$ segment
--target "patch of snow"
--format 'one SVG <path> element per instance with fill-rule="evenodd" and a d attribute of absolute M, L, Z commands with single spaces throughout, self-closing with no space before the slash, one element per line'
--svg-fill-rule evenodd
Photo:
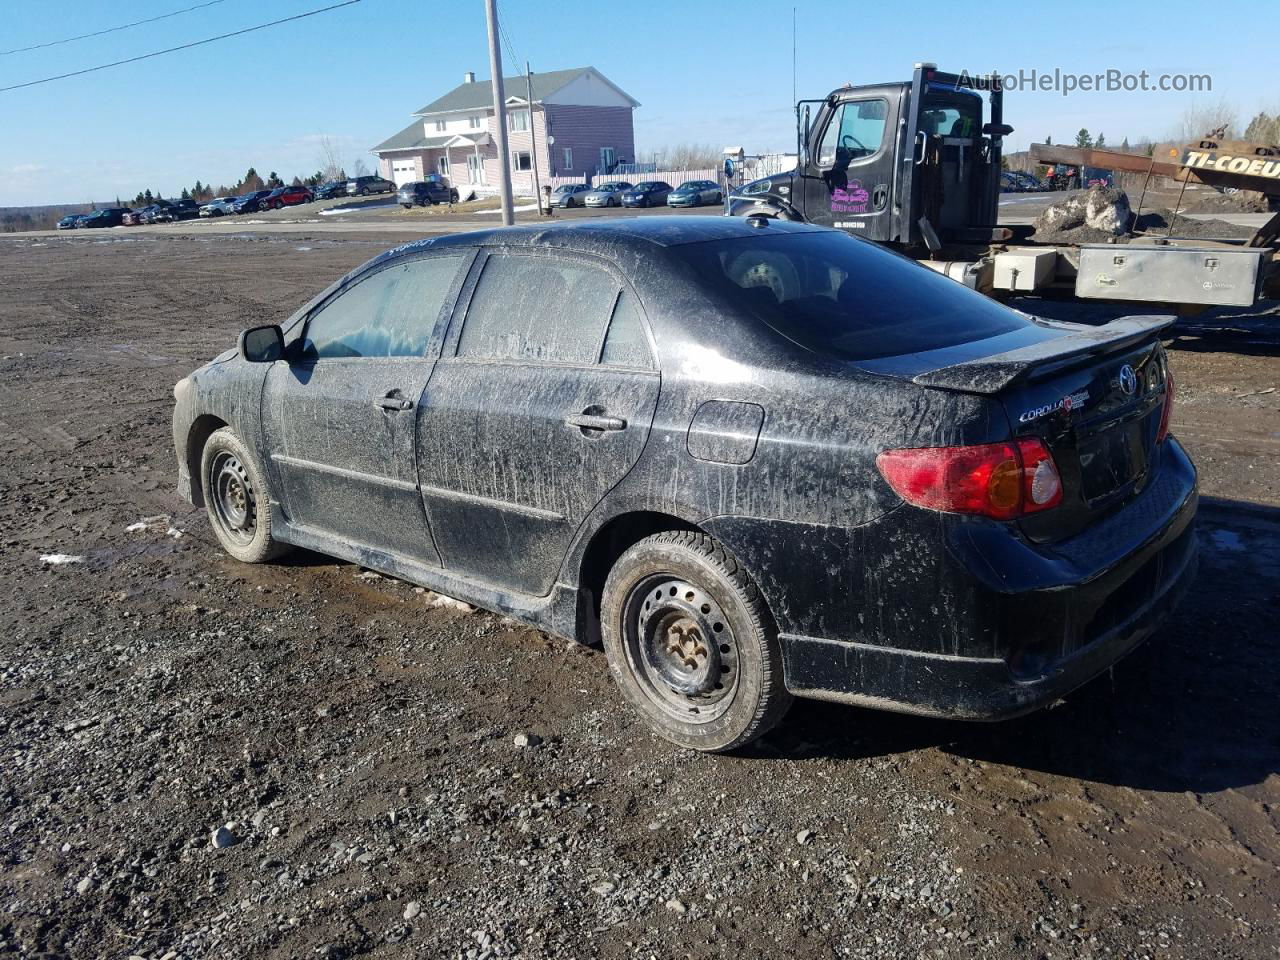
<path fill-rule="evenodd" d="M 40 563 L 52 566 L 82 563 L 85 558 L 81 555 L 72 555 L 60 553 L 54 553 L 40 556 Z"/>

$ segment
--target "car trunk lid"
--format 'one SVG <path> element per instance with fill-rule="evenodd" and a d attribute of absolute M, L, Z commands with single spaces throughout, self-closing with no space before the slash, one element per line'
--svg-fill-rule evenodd
<path fill-rule="evenodd" d="M 975 355 L 956 363 L 938 365 L 927 353 L 915 355 L 910 366 L 880 372 L 906 374 L 914 383 L 931 388 L 988 396 L 1005 411 L 1014 437 L 1035 436 L 1043 441 L 1052 454 L 1063 484 L 1063 502 L 1051 510 L 1026 515 L 1018 521 L 1024 534 L 1038 543 L 1056 540 L 1083 530 L 1138 493 L 1151 481 L 1158 459 L 1157 442 L 1166 389 L 1166 366 L 1158 333 L 1174 321 L 1174 317 L 1125 317 L 1097 327 L 1039 321 L 1038 325 L 1059 335 L 984 357 Z M 968 353 L 981 344 L 968 344 Z"/>

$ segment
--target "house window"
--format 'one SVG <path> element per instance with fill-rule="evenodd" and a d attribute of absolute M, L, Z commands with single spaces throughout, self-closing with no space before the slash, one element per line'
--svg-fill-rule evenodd
<path fill-rule="evenodd" d="M 444 132 L 446 129 L 446 121 L 442 119 L 435 121 L 435 130 L 438 132 Z"/>
<path fill-rule="evenodd" d="M 441 176 L 447 178 L 449 175 L 449 169 L 450 165 L 448 156 L 442 156 L 438 158 L 437 165 L 438 171 Z"/>
<path fill-rule="evenodd" d="M 572 148 L 567 147 L 563 149 L 563 165 L 565 170 L 573 170 L 573 155 Z"/>
<path fill-rule="evenodd" d="M 607 173 L 612 171 L 616 163 L 616 153 L 614 147 L 600 147 L 600 166 L 601 172 Z"/>
<path fill-rule="evenodd" d="M 514 171 L 528 171 L 532 170 L 531 153 L 528 151 L 514 151 L 512 154 L 512 166 Z"/>
<path fill-rule="evenodd" d="M 469 129 L 480 129 L 482 125 L 482 118 L 478 115 L 470 115 L 468 118 Z"/>
<path fill-rule="evenodd" d="M 525 132 L 529 130 L 529 111 L 525 109 L 510 112 L 508 116 L 509 125 L 509 129 L 514 132 Z"/>

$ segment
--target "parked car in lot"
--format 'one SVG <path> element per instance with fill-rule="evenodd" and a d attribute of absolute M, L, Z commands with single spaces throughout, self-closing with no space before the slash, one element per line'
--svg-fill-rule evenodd
<path fill-rule="evenodd" d="M 723 190 L 715 181 L 705 180 L 692 180 L 683 183 L 668 195 L 667 202 L 669 206 L 698 206 L 706 204 L 714 204 L 723 202 Z"/>
<path fill-rule="evenodd" d="M 78 228 L 98 228 L 119 226 L 123 224 L 124 216 L 132 212 L 129 208 L 121 207 L 99 209 L 85 216 L 78 224 Z"/>
<path fill-rule="evenodd" d="M 311 191 L 304 186 L 285 186 L 274 189 L 260 202 L 263 209 L 281 209 L 287 206 L 298 205 L 312 202 L 313 197 Z"/>
<path fill-rule="evenodd" d="M 159 223 L 169 223 L 192 219 L 199 216 L 200 208 L 192 198 L 181 198 L 158 203 L 146 222 Z"/>
<path fill-rule="evenodd" d="M 394 193 L 397 189 L 395 183 L 376 175 L 374 176 L 364 176 L 350 179 L 346 181 L 346 193 L 350 196 L 363 196 L 382 193 Z"/>
<path fill-rule="evenodd" d="M 347 196 L 347 180 L 331 181 L 320 184 L 313 188 L 313 196 L 315 200 L 324 200 Z"/>
<path fill-rule="evenodd" d="M 623 192 L 620 199 L 625 207 L 640 207 L 659 206 L 665 204 L 666 200 L 672 189 L 671 185 L 663 181 L 644 181 Z"/>
<path fill-rule="evenodd" d="M 235 198 L 231 203 L 231 211 L 237 215 L 241 215 L 249 213 L 260 212 L 264 209 L 263 203 L 268 195 L 273 191 L 264 189 Z"/>
<path fill-rule="evenodd" d="M 78 226 L 78 221 L 82 219 L 85 215 L 81 214 L 69 214 L 58 221 L 55 227 L 59 230 L 74 229 Z"/>
<path fill-rule="evenodd" d="M 233 213 L 232 206 L 237 197 L 232 196 L 217 197 L 200 206 L 199 217 L 217 217 Z"/>
<path fill-rule="evenodd" d="M 625 181 L 617 181 L 598 184 L 588 191 L 581 195 L 584 206 L 591 207 L 616 207 L 621 205 L 621 197 L 624 191 L 631 190 L 634 185 Z"/>
<path fill-rule="evenodd" d="M 457 203 L 459 196 L 458 191 L 439 180 L 428 180 L 411 182 L 401 185 L 397 192 L 397 200 L 406 210 L 416 205 L 430 205 L 440 203 Z"/>
<path fill-rule="evenodd" d="M 584 195 L 592 189 L 587 184 L 563 184 L 553 191 L 551 197 L 551 204 L 558 207 L 567 208 L 582 206 Z"/>
<path fill-rule="evenodd" d="M 296 546 L 331 554 L 589 643 L 600 637 L 620 691 L 658 734 L 689 748 L 727 751 L 775 725 L 796 695 L 953 718 L 992 719 L 1043 707 L 1104 670 L 1156 630 L 1195 572 L 1196 470 L 1168 429 L 1173 387 L 1160 337 L 1171 318 L 1131 317 L 1092 327 L 1025 316 L 874 244 L 817 226 L 759 218 L 643 217 L 488 230 L 422 240 L 384 253 L 330 287 L 282 323 L 244 330 L 237 347 L 177 383 L 173 421 L 181 493 L 206 509 L 219 543 L 240 561 L 265 562 Z"/>
<path fill-rule="evenodd" d="M 128 210 L 121 216 L 121 224 L 127 226 L 132 226 L 141 225 L 147 222 L 146 218 L 149 211 L 153 211 L 157 209 L 154 204 L 142 207 Z"/>

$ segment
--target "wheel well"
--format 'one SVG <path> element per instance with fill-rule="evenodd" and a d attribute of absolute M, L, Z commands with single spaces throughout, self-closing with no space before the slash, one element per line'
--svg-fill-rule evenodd
<path fill-rule="evenodd" d="M 192 503 L 197 507 L 204 506 L 201 471 L 201 464 L 204 446 L 213 432 L 229 425 L 216 416 L 205 414 L 196 418 L 188 433 L 185 455 L 187 469 L 191 482 Z"/>
<path fill-rule="evenodd" d="M 634 544 L 656 533 L 678 530 L 702 531 L 697 525 L 674 516 L 653 512 L 640 511 L 621 515 L 604 524 L 592 537 L 585 550 L 579 567 L 578 586 L 577 636 L 590 646 L 600 645 L 601 639 L 599 623 L 600 601 L 603 588 L 609 573 L 619 557 Z"/>

